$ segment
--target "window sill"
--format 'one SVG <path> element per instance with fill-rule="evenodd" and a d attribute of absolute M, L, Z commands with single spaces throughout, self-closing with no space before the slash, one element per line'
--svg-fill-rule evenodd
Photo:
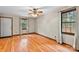
<path fill-rule="evenodd" d="M 73 35 L 74 37 L 75 33 L 63 32 L 61 33 L 64 34 Z"/>

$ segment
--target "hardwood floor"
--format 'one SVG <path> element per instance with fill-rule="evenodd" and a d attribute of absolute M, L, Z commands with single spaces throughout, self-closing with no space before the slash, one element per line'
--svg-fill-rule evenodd
<path fill-rule="evenodd" d="M 46 38 L 36 34 L 29 34 L 29 35 L 15 36 L 7 38 L 0 38 L 0 51 L 3 52 L 11 52 L 9 51 L 14 52 L 75 52 L 75 51 L 71 46 L 63 44 L 63 45 L 58 44 L 56 41 Z"/>

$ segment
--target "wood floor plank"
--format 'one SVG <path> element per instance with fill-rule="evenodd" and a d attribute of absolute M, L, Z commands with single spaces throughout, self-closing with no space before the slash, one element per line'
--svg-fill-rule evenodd
<path fill-rule="evenodd" d="M 0 52 L 76 52 L 75 49 L 70 46 L 65 44 L 61 45 L 59 44 L 54 40 L 49 39 L 45 37 L 35 34 L 31 34 L 27 35 L 16 36 L 5 38 L 0 38 Z"/>

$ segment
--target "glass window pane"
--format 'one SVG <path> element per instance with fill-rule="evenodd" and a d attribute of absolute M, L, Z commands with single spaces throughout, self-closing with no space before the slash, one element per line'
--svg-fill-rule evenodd
<path fill-rule="evenodd" d="M 76 15 L 76 11 L 68 11 L 70 12 L 63 13 L 62 16 L 62 32 L 75 33 L 75 27 Z"/>
<path fill-rule="evenodd" d="M 71 21 L 70 17 L 70 13 L 68 11 L 67 16 L 67 22 L 70 22 Z"/>
<path fill-rule="evenodd" d="M 63 13 L 65 14 L 62 14 L 62 22 L 66 22 L 67 20 L 66 21 L 67 17 L 67 13 Z"/>
<path fill-rule="evenodd" d="M 27 28 L 27 20 L 22 20 L 21 22 L 22 26 L 22 30 L 26 30 Z"/>
<path fill-rule="evenodd" d="M 74 33 L 75 33 L 75 23 L 71 23 L 71 32 Z"/>
<path fill-rule="evenodd" d="M 73 11 L 73 17 L 72 21 L 74 21 L 75 23 L 76 19 L 76 11 Z"/>
<path fill-rule="evenodd" d="M 65 27 L 66 31 L 66 32 L 70 32 L 70 23 L 66 23 L 66 29 Z"/>
<path fill-rule="evenodd" d="M 70 16 L 71 22 L 75 22 L 76 18 L 75 20 L 75 12 L 73 10 L 71 13 L 70 11 Z"/>

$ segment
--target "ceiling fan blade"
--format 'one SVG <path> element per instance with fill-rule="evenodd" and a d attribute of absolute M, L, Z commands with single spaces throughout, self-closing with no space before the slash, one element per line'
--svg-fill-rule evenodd
<path fill-rule="evenodd" d="M 29 11 L 34 11 L 31 9 L 29 9 Z"/>
<path fill-rule="evenodd" d="M 38 11 L 38 13 L 43 13 L 43 11 Z"/>
<path fill-rule="evenodd" d="M 29 12 L 29 14 L 31 13 L 33 12 Z"/>

